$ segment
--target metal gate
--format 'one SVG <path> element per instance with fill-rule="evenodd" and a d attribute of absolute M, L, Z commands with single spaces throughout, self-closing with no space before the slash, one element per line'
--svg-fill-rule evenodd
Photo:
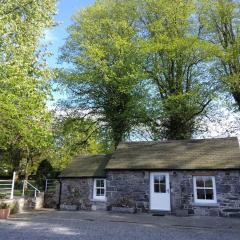
<path fill-rule="evenodd" d="M 6 180 L 1 180 L 0 178 L 0 198 L 11 199 L 15 198 L 14 197 L 14 187 L 16 174 L 14 171 L 12 179 Z"/>

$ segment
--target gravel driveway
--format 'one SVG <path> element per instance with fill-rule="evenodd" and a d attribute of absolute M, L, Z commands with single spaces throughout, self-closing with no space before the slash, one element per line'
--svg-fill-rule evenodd
<path fill-rule="evenodd" d="M 44 211 L 38 211 L 14 215 L 8 220 L 0 220 L 0 240 L 58 240 L 56 239 L 70 240 L 130 240 L 134 239 L 139 240 L 188 240 L 192 239 L 205 240 L 240 240 L 240 219 L 233 219 L 212 217 L 194 217 L 152 216 L 148 214 L 113 214 L 106 212 L 71 212 L 42 210 Z"/>

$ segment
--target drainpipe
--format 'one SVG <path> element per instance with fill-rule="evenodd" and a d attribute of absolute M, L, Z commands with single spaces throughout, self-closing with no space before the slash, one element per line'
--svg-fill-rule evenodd
<path fill-rule="evenodd" d="M 60 178 L 59 182 L 60 184 L 59 193 L 59 197 L 58 202 L 57 209 L 60 209 L 61 202 L 62 188 L 62 181 Z"/>

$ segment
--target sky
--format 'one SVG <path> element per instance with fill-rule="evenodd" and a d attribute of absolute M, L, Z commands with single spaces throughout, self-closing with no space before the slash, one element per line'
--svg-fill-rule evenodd
<path fill-rule="evenodd" d="M 57 4 L 58 11 L 56 16 L 55 17 L 56 23 L 57 21 L 57 26 L 51 29 L 46 29 L 45 34 L 45 36 L 42 42 L 48 44 L 48 48 L 52 55 L 52 56 L 47 58 L 47 60 L 49 67 L 53 68 L 62 66 L 58 64 L 58 57 L 60 53 L 59 50 L 64 44 L 65 40 L 68 36 L 67 29 L 72 23 L 71 17 L 75 14 L 76 10 L 77 11 L 81 8 L 85 8 L 90 5 L 94 3 L 94 0 L 58 0 L 58 6 Z M 52 94 L 53 99 L 47 101 L 47 105 L 49 109 L 53 109 L 58 100 L 63 99 L 67 97 L 65 93 L 64 92 L 54 91 Z"/>
<path fill-rule="evenodd" d="M 55 18 L 59 25 L 58 26 L 53 28 L 54 29 L 47 29 L 45 33 L 46 34 L 45 39 L 46 43 L 50 43 L 49 48 L 50 52 L 54 55 L 48 59 L 48 63 L 50 67 L 56 67 L 59 53 L 59 48 L 63 46 L 64 42 L 64 40 L 67 36 L 67 27 L 72 24 L 71 18 L 76 11 L 81 8 L 84 8 L 94 3 L 94 0 L 59 0 L 58 5 L 58 12 Z"/>

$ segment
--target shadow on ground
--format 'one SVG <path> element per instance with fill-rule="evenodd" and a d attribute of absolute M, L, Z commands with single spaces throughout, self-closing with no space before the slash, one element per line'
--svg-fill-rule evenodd
<path fill-rule="evenodd" d="M 129 240 L 133 239 L 142 240 L 171 240 L 177 239 L 180 240 L 200 239 L 209 240 L 229 240 L 240 240 L 240 219 L 235 219 L 211 217 L 194 217 L 152 216 L 148 214 L 112 214 L 108 212 L 71 212 L 43 210 L 14 215 L 8 220 L 0 220 L 0 239 L 15 240 L 42 240 L 46 239 L 51 240 L 59 239 L 70 240 L 97 240 L 101 239 L 106 240 Z"/>

